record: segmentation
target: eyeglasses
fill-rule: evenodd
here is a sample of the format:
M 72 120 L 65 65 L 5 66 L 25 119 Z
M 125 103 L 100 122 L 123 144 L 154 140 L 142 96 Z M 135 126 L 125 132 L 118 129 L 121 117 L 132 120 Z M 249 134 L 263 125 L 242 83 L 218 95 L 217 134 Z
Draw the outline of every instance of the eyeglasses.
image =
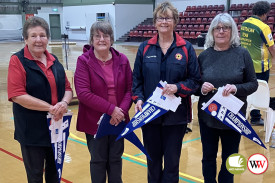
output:
M 101 35 L 97 34 L 95 36 L 94 34 L 94 39 L 99 40 L 103 37 L 104 40 L 110 40 L 110 35 L 106 34 Z
M 174 19 L 171 17 L 157 17 L 156 21 L 157 20 L 159 22 L 163 22 L 165 19 L 166 22 L 170 22 Z
M 228 32 L 231 28 L 232 27 L 228 26 L 220 27 L 222 26 L 218 26 L 214 28 L 215 33 L 216 32 L 220 32 L 222 28 L 223 32 Z

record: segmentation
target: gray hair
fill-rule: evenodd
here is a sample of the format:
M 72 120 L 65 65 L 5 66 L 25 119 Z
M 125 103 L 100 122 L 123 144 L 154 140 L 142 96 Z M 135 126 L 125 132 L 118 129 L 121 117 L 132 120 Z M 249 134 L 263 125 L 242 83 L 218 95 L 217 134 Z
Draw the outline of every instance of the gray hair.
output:
M 39 26 L 43 28 L 45 30 L 47 38 L 49 39 L 50 35 L 49 26 L 47 22 L 42 18 L 40 17 L 35 16 L 28 18 L 24 24 L 22 33 L 23 37 L 25 40 L 28 39 L 28 31 L 31 27 L 32 28 Z
M 239 38 L 237 26 L 235 22 L 231 16 L 227 13 L 221 13 L 217 15 L 216 16 L 212 21 L 208 30 L 204 47 L 206 49 L 210 47 L 214 47 L 215 42 L 214 39 L 213 33 L 213 29 L 218 26 L 219 22 L 220 23 L 226 26 L 230 26 L 231 28 L 231 32 L 230 45 L 233 47 L 238 47 L 240 44 L 240 40 Z
M 93 42 L 93 36 L 99 31 L 110 36 L 111 44 L 112 45 L 114 41 L 114 36 L 112 27 L 110 23 L 106 21 L 98 21 L 94 23 L 93 24 L 90 29 L 90 42 L 88 43 L 92 44 Z

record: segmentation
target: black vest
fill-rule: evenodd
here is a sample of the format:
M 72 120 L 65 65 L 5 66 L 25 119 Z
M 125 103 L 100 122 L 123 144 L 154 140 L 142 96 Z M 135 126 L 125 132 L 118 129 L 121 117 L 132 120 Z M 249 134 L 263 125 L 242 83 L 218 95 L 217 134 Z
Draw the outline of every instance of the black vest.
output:
M 49 131 L 47 123 L 47 111 L 37 111 L 28 109 L 14 102 L 13 103 L 13 112 L 14 116 L 15 128 L 14 138 L 19 141 L 22 145 L 45 146 L 51 146 L 50 137 Z M 19 58 L 26 72 L 26 90 L 28 94 L 32 96 L 47 102 L 51 104 L 51 90 L 50 85 L 47 78 L 43 72 L 40 68 L 35 62 L 28 59 L 24 57 L 24 49 L 14 54 Z M 51 67 L 57 85 L 58 101 L 61 101 L 64 95 L 65 91 L 65 72 L 62 64 L 58 61 L 57 57 L 53 55 L 56 59 Z

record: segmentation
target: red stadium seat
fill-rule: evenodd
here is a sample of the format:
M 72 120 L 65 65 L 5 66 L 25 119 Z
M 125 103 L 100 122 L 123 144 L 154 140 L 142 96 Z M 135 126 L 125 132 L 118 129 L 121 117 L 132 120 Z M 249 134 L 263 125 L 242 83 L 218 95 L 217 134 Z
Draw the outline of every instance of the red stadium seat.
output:
M 209 11 L 213 11 L 213 5 L 208 5 L 207 10 Z
M 193 30 L 194 31 L 199 31 L 198 28 L 199 30 L 199 25 L 194 25 Z
M 217 11 L 211 11 L 211 17 L 215 17 L 217 13 L 215 12 Z
M 248 10 L 249 8 L 249 4 L 244 4 L 242 9 L 244 10 Z
M 180 18 L 183 17 L 183 12 L 179 12 L 179 16 Z
M 134 31 L 130 31 L 129 36 L 132 37 L 133 37 L 134 33 Z
M 268 17 L 267 22 L 269 24 L 274 24 L 275 22 L 274 17 Z
M 194 24 L 196 23 L 196 18 L 191 18 L 191 22 L 189 23 Z
M 207 18 L 203 18 L 202 20 L 202 24 L 207 24 Z
M 187 25 L 185 24 L 186 25 L 182 25 L 182 30 L 185 31 L 187 30 Z
M 205 13 L 205 17 L 211 17 L 210 11 L 206 11 Z
M 190 36 L 189 34 L 190 39 L 195 39 L 196 37 L 196 35 L 194 31 L 190 32 Z
M 206 25 L 205 27 L 205 31 L 209 31 L 208 30 L 210 26 L 211 25 Z
M 246 9 L 241 11 L 241 16 L 244 17 L 248 16 L 248 11 Z
M 231 4 L 230 9 L 229 7 L 229 11 L 236 11 L 237 10 L 236 7 L 238 5 L 234 4 Z
M 212 24 L 211 23 L 213 19 L 214 18 L 208 18 L 208 24 Z
M 148 32 L 147 31 L 143 31 L 143 33 L 142 37 L 148 37 Z
M 178 34 L 179 36 L 183 38 L 183 31 L 180 31 Z
M 271 3 L 271 9 L 275 9 L 275 3 Z
M 185 22 L 185 18 L 181 18 L 180 23 L 180 24 L 184 24 Z
M 196 20 L 196 24 L 201 24 L 202 23 L 202 19 L 201 18 L 197 18 Z
M 194 13 L 195 12 L 189 12 L 188 15 L 188 17 L 193 17 Z
M 222 4 L 223 5 L 219 5 L 218 10 L 223 12 L 225 8 L 226 7 Z
M 191 11 L 196 11 L 196 6 L 192 6 L 191 9 Z
M 176 27 L 176 31 L 178 31 L 182 30 L 182 26 L 181 25 L 177 25 Z
M 153 32 L 153 37 L 155 34 L 156 36 L 158 32 L 155 30 Z
M 201 9 L 201 11 L 206 11 L 207 9 L 207 5 L 203 5 Z
M 204 25 L 202 23 L 200 26 L 199 24 L 199 28 L 198 31 L 204 31 Z
M 189 33 L 187 30 L 185 33 L 184 31 L 183 38 L 185 39 L 189 39 L 190 38 Z
M 214 11 L 218 11 L 218 6 L 220 5 L 214 5 L 213 8 Z
M 236 24 L 240 23 L 239 22 L 239 18 L 237 17 L 235 17 L 233 18 Z
M 148 31 L 148 37 L 153 37 L 153 35 L 152 31 Z
M 189 24 L 191 25 L 188 25 L 187 30 L 188 31 L 192 31 L 193 29 L 193 25 Z
M 196 11 L 195 13 L 194 11 L 193 17 L 199 17 L 200 15 L 198 11 Z
M 188 13 L 189 12 L 185 11 L 183 17 L 188 17 Z
M 199 17 L 204 17 L 205 16 L 205 12 L 204 11 L 200 11 L 199 13 Z
M 198 10 L 198 12 L 202 10 L 202 6 L 200 5 L 198 5 L 196 9 L 197 12 Z
M 185 20 L 185 24 L 190 24 L 190 18 L 186 18 Z
M 187 6 L 186 11 L 191 11 L 191 6 Z
M 268 15 L 269 16 L 275 16 L 275 9 L 271 9 Z
M 201 32 L 196 32 L 196 39 L 200 34 L 201 36 Z
M 243 5 L 241 4 L 237 4 L 236 9 L 236 10 L 241 11 L 243 7 Z

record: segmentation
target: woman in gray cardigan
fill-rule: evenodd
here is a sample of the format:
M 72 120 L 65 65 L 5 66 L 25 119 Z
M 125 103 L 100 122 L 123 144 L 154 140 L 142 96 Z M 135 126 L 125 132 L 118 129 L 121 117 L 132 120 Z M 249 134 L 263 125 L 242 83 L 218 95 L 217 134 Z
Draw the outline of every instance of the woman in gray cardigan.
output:
M 218 178 L 218 182 L 226 183 L 233 182 L 233 174 L 229 173 L 226 168 L 226 160 L 231 154 L 238 153 L 239 145 L 241 137 L 239 133 L 228 127 L 213 117 L 201 110 L 202 104 L 207 102 L 215 93 L 215 89 L 224 86 L 223 95 L 226 96 L 230 94 L 234 95 L 245 103 L 245 105 L 241 108 L 241 112 L 245 115 L 246 107 L 246 97 L 256 91 L 258 85 L 252 61 L 249 53 L 245 48 L 240 47 L 237 27 L 234 21 L 230 15 L 226 13 L 222 13 L 217 15 L 212 21 L 206 37 L 205 50 L 199 55 L 198 59 L 201 71 L 202 83 L 201 90 L 201 94 L 198 107 L 198 116 L 200 127 L 201 138 L 203 150 L 202 166 L 205 183 L 216 183 L 216 161 L 219 143 L 219 139 L 221 139 L 222 147 L 222 163 Z

